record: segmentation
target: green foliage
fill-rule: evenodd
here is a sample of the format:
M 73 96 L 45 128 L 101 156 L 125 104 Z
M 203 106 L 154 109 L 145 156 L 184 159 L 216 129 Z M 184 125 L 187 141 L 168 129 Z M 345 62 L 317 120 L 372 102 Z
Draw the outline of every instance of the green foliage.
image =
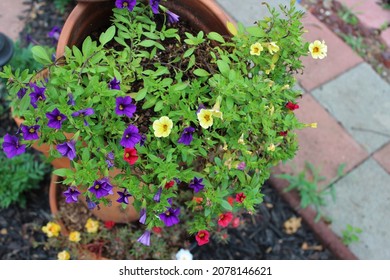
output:
M 30 190 L 40 188 L 39 182 L 40 183 L 44 176 L 49 170 L 48 165 L 40 161 L 37 161 L 33 155 L 27 153 L 14 158 L 8 159 L 5 156 L 1 151 L 0 156 L 0 198 L 0 208 L 7 208 L 12 203 L 17 203 L 20 207 L 25 207 L 26 203 L 24 193 Z
M 364 56 L 367 52 L 368 47 L 365 44 L 363 40 L 363 37 L 350 35 L 342 34 L 340 34 L 346 43 L 356 52 L 361 56 Z
M 358 235 L 362 233 L 362 229 L 358 228 L 359 227 L 354 227 L 349 224 L 346 227 L 346 229 L 342 231 L 342 241 L 345 245 L 349 246 L 351 244 L 355 242 L 359 242 L 359 237 Z
M 66 8 L 66 7 L 72 3 L 74 3 L 74 0 L 51 0 L 54 4 L 56 8 L 60 13 L 64 13 Z
M 343 174 L 343 169 L 345 168 L 345 164 L 340 165 L 337 171 L 337 176 L 331 180 L 329 184 L 323 187 L 322 188 L 319 184 L 327 179 L 323 176 L 321 176 L 318 169 L 314 167 L 314 165 L 308 162 L 305 162 L 305 169 L 301 171 L 298 175 L 294 176 L 289 174 L 282 174 L 277 176 L 290 182 L 288 187 L 283 191 L 287 192 L 293 190 L 297 190 L 300 195 L 301 201 L 300 203 L 302 208 L 305 208 L 311 205 L 316 209 L 317 215 L 314 221 L 318 221 L 322 215 L 321 207 L 326 205 L 326 197 L 330 195 L 334 201 L 336 199 L 334 184 Z
M 170 205 L 166 199 L 172 198 L 174 208 L 180 207 L 183 226 L 192 234 L 205 229 L 216 230 L 219 214 L 229 211 L 236 212 L 243 209 L 253 212 L 256 205 L 262 202 L 261 186 L 269 176 L 271 167 L 294 156 L 298 148 L 295 130 L 305 127 L 286 106 L 286 102 L 295 102 L 302 92 L 293 88 L 295 81 L 294 75 L 304 69 L 300 57 L 308 55 L 308 43 L 303 41 L 304 29 L 301 22 L 304 13 L 293 7 L 269 8 L 271 16 L 258 21 L 255 26 L 246 27 L 239 23 L 236 29 L 231 23 L 229 28 L 235 35 L 230 38 L 216 33 L 205 34 L 201 31 L 196 34 L 185 33 L 181 38 L 175 25 L 157 25 L 151 11 L 143 3 L 139 3 L 131 13 L 126 9 L 113 9 L 112 25 L 97 38 L 87 37 L 79 48 L 75 46 L 66 49 L 64 66 L 54 65 L 43 48 L 34 47 L 34 57 L 49 68 L 50 76 L 46 83 L 37 82 L 39 86 L 45 86 L 45 99 L 35 110 L 30 104 L 31 87 L 25 87 L 37 73 L 28 69 L 15 71 L 6 66 L 0 76 L 7 79 L 15 115 L 24 117 L 26 125 L 40 124 L 40 138 L 37 143 L 47 143 L 53 147 L 50 153 L 52 159 L 62 157 L 54 147 L 66 141 L 65 134 L 71 134 L 76 146 L 77 155 L 70 170 L 58 170 L 57 174 L 65 176 L 65 184 L 77 186 L 85 190 L 102 177 L 110 177 L 110 182 L 118 187 L 127 189 L 136 199 L 134 205 L 137 209 L 146 208 L 148 213 L 146 223 L 147 230 L 164 224 L 158 215 L 165 212 Z M 135 144 L 139 158 L 133 167 L 123 160 L 124 150 L 120 143 L 124 130 L 130 125 L 136 125 L 145 138 L 145 145 Z M 131 119 L 115 114 L 116 97 L 131 96 L 137 107 L 136 115 Z M 54 130 L 47 126 L 47 114 L 56 108 L 67 117 L 60 130 Z M 166 137 L 159 137 L 152 125 L 163 116 L 172 120 L 172 128 Z M 177 143 L 185 127 L 195 127 L 191 145 Z M 201 104 L 213 119 L 213 124 L 205 129 L 197 111 Z M 112 163 L 123 172 L 112 177 L 106 161 L 110 151 L 116 156 Z M 196 194 L 187 186 L 195 177 L 203 179 L 204 189 Z M 239 193 L 245 194 L 245 200 L 232 206 L 225 201 Z M 71 114 L 84 108 L 94 108 L 94 115 L 82 117 Z M 84 192 L 92 201 L 108 204 L 112 198 L 97 199 L 91 192 Z M 251 55 L 251 47 L 259 43 L 264 50 L 258 55 Z M 114 77 L 120 81 L 120 89 L 112 90 L 108 85 Z M 164 188 L 166 183 L 174 179 L 182 182 L 169 189 Z M 17 99 L 17 92 L 23 87 L 27 88 L 27 94 L 21 99 Z M 163 188 L 160 203 L 153 200 L 158 188 Z M 70 93 L 74 98 L 75 106 L 68 106 Z M 203 199 L 199 205 L 192 200 L 195 195 Z M 245 163 L 244 171 L 237 168 L 239 163 Z M 33 141 L 22 141 L 29 146 Z M 280 134 L 287 131 L 287 135 Z
M 38 70 L 42 68 L 42 64 L 36 61 L 33 56 L 32 51 L 33 46 L 34 45 L 30 44 L 26 47 L 22 47 L 20 43 L 18 41 L 14 43 L 14 53 L 12 58 L 8 64 L 12 67 L 11 68 L 15 70 L 19 68 L 20 69 L 30 69 L 31 71 Z M 54 49 L 52 47 L 51 49 L 51 53 L 54 53 Z
M 357 25 L 359 22 L 358 18 L 356 17 L 355 12 L 351 11 L 353 10 L 345 6 L 342 6 L 342 7 L 337 13 L 340 18 L 345 22 L 348 24 L 353 25 Z

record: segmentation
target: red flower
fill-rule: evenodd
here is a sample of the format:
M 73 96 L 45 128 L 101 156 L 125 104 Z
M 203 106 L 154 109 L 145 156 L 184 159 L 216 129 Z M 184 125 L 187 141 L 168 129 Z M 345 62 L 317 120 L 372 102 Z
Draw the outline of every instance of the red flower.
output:
M 237 228 L 240 224 L 240 218 L 236 217 L 237 218 L 234 218 L 232 222 L 232 226 L 233 228 Z
M 124 160 L 130 164 L 130 165 L 134 165 L 135 163 L 138 159 L 137 150 L 134 148 L 125 148 L 124 153 Z
M 233 206 L 234 200 L 234 198 L 230 196 L 230 197 L 227 198 L 228 203 L 232 206 Z
M 230 212 L 226 212 L 228 213 L 224 213 L 219 216 L 218 223 L 221 227 L 227 227 L 230 222 L 231 222 L 233 218 L 233 214 Z
M 201 197 L 195 197 L 194 195 L 193 200 L 194 201 L 198 204 L 202 203 L 203 202 L 203 198 Z
M 209 241 L 209 237 L 210 235 L 208 231 L 206 230 L 200 230 L 195 237 L 196 241 L 197 241 L 199 246 L 201 246 L 208 243 Z
M 237 193 L 235 198 L 236 202 L 241 203 L 245 200 L 246 196 L 245 197 L 244 193 L 240 192 L 242 193 Z
M 293 111 L 299 108 L 299 105 L 289 101 L 285 106 L 286 108 L 292 111 Z
M 168 189 L 174 186 L 175 181 L 173 180 L 171 180 L 171 181 L 165 184 L 165 188 Z
M 282 131 L 278 133 L 280 134 L 278 135 L 285 137 L 287 136 L 288 132 L 289 131 Z
M 160 227 L 153 227 L 152 230 L 154 233 L 159 234 L 162 232 L 162 228 Z
M 115 222 L 113 221 L 106 221 L 104 224 L 105 228 L 110 229 L 111 229 L 115 226 Z

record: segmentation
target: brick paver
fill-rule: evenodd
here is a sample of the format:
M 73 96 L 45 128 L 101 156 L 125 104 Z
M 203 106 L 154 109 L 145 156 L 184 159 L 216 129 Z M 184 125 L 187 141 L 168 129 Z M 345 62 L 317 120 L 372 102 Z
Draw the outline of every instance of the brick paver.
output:
M 4 33 L 14 41 L 18 39 L 19 33 L 24 27 L 24 22 L 18 18 L 23 15 L 24 11 L 26 8 L 23 3 L 23 0 L 0 0 L 0 32 Z
M 390 174 L 390 143 L 387 143 L 384 147 L 377 151 L 374 155 L 374 157 L 379 164 Z M 390 185 L 390 182 L 389 183 Z

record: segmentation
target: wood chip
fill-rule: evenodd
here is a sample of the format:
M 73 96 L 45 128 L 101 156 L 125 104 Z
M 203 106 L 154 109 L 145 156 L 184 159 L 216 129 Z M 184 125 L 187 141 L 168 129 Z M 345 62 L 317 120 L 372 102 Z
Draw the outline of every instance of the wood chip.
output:
M 284 222 L 284 229 L 287 234 L 294 234 L 301 226 L 301 222 L 302 218 L 292 217 Z

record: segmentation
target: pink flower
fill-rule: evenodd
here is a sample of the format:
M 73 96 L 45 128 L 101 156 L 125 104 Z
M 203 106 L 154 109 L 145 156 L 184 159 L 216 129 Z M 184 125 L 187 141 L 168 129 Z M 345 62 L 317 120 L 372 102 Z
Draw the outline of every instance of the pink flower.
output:
M 231 222 L 233 218 L 233 214 L 230 212 L 226 212 L 228 213 L 224 213 L 219 216 L 218 223 L 221 227 L 227 227 L 230 222 Z
M 130 165 L 134 165 L 137 160 L 138 160 L 137 150 L 134 148 L 125 148 L 124 155 L 124 160 L 130 164 Z
M 292 111 L 297 110 L 295 109 L 299 109 L 299 105 L 295 103 L 289 101 L 285 106 L 286 108 Z
M 232 222 L 232 226 L 233 228 L 237 228 L 240 224 L 240 218 L 237 217 L 233 219 Z
M 208 243 L 209 241 L 209 237 L 210 235 L 208 231 L 206 230 L 200 230 L 197 234 L 195 238 L 199 246 L 201 246 Z
M 237 193 L 235 198 L 236 202 L 241 203 L 245 200 L 246 196 L 245 197 L 244 193 L 240 192 L 242 193 Z

